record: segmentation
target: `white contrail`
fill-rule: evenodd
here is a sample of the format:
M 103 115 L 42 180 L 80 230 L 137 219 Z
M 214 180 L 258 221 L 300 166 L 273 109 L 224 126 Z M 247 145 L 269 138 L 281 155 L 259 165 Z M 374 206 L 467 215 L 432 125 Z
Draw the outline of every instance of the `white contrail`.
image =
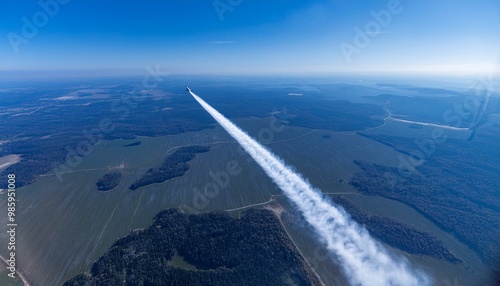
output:
M 248 153 L 264 170 L 281 189 L 290 200 L 294 202 L 305 218 L 314 228 L 321 239 L 325 241 L 327 247 L 338 259 L 345 273 L 352 285 L 429 285 L 429 279 L 422 272 L 410 270 L 408 265 L 402 259 L 398 259 L 389 254 L 382 245 L 374 240 L 365 229 L 352 220 L 344 210 L 335 207 L 324 198 L 320 191 L 312 186 L 299 174 L 286 165 L 282 160 L 247 134 L 203 100 L 191 91 L 189 91 L 196 100 Z

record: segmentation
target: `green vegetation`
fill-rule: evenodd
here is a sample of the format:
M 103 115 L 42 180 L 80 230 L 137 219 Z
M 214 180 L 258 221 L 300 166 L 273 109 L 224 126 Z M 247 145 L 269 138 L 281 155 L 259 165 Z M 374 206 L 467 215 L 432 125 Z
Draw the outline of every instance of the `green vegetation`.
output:
M 122 177 L 122 173 L 114 171 L 116 172 L 112 172 L 104 174 L 103 176 L 99 178 L 96 184 L 96 185 L 100 191 L 105 191 L 110 190 L 114 188 L 119 184 Z
M 448 250 L 446 246 L 438 238 L 431 234 L 417 229 L 401 222 L 385 217 L 373 215 L 368 215 L 344 198 L 336 196 L 332 196 L 333 201 L 343 207 L 352 217 L 357 222 L 364 225 L 370 233 L 382 241 L 392 246 L 400 249 L 412 254 L 428 255 L 438 259 L 443 259 L 453 263 L 461 262 L 461 260 Z
M 211 147 L 199 146 L 186 146 L 188 147 L 183 147 L 167 157 L 161 166 L 155 168 L 151 168 L 140 178 L 133 183 L 130 187 L 131 190 L 136 190 L 137 188 L 145 186 L 156 183 L 161 183 L 173 178 L 183 176 L 189 169 L 188 162 L 194 158 L 196 153 L 204 153 L 209 151 Z
M 498 187 L 500 183 L 500 161 L 498 149 L 498 127 L 484 128 L 476 135 L 474 141 L 465 141 L 449 139 L 445 142 L 435 145 L 435 150 L 423 158 L 425 162 L 415 168 L 416 172 L 411 172 L 405 169 L 392 168 L 358 161 L 354 162 L 363 170 L 353 177 L 350 183 L 363 193 L 370 195 L 378 195 L 400 201 L 415 208 L 442 228 L 450 232 L 477 251 L 488 264 L 493 266 L 500 265 L 500 250 L 498 246 L 498 237 L 500 237 L 500 195 Z M 407 138 L 373 135 L 372 139 L 406 152 L 413 152 L 420 150 L 419 141 Z
M 124 145 L 124 147 L 130 147 L 137 146 L 141 145 L 142 142 L 140 141 L 136 141 L 138 142 L 129 143 L 131 144 Z
M 140 231 L 134 231 L 114 244 L 109 251 L 93 264 L 90 273 L 79 275 L 64 283 L 65 286 L 76 285 L 319 285 L 319 282 L 310 271 L 282 228 L 280 223 L 271 211 L 250 209 L 238 220 L 225 213 L 208 213 L 197 215 L 187 215 L 174 208 L 160 212 L 156 217 L 154 224 L 148 228 Z M 173 266 L 171 262 L 178 254 L 190 265 L 196 265 L 196 269 Z

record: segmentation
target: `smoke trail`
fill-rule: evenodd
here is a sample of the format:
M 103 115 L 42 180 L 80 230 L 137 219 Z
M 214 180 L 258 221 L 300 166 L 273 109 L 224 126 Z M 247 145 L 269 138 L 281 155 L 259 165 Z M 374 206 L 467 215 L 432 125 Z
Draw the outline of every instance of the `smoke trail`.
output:
M 319 190 L 310 185 L 307 181 L 289 167 L 279 158 L 252 138 L 203 100 L 191 91 L 189 91 L 194 98 L 249 154 L 264 170 L 269 176 L 281 189 L 289 199 L 294 202 L 305 218 L 314 228 L 319 236 L 325 241 L 328 249 L 338 258 L 345 273 L 352 285 L 429 285 L 428 278 L 422 273 L 409 270 L 408 265 L 402 261 L 398 261 L 393 257 L 361 227 L 348 216 L 344 210 L 336 208 L 325 199 Z

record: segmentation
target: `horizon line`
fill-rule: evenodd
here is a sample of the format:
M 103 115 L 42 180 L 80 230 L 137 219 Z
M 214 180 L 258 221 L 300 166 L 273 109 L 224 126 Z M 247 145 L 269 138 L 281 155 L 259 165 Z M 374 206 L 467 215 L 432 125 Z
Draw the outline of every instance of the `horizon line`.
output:
M 170 72 L 167 70 L 160 69 L 161 73 L 158 73 L 162 76 L 227 76 L 231 77 L 252 76 L 311 76 L 313 77 L 320 76 L 396 76 L 400 77 L 413 76 L 466 77 L 473 76 L 482 76 L 487 75 L 496 76 L 500 75 L 500 70 L 490 71 L 452 71 L 454 72 L 438 71 L 406 70 L 356 70 L 334 71 L 266 71 L 238 72 L 234 71 L 214 72 Z M 147 72 L 146 67 L 142 69 L 116 69 L 112 68 L 94 69 L 51 69 L 29 70 L 0 70 L 0 81 L 16 79 L 25 76 L 29 78 L 76 78 L 81 77 L 85 78 L 102 77 L 127 77 L 144 76 Z

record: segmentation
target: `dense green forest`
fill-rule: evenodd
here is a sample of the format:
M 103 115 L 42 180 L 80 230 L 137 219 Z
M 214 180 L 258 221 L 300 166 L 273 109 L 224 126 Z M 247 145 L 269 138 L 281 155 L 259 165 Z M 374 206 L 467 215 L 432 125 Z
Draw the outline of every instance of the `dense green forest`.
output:
M 432 234 L 424 231 L 419 230 L 411 226 L 390 218 L 374 215 L 369 215 L 361 210 L 344 198 L 337 196 L 331 196 L 332 200 L 343 207 L 357 223 L 364 225 L 369 232 L 377 238 L 393 247 L 398 248 L 412 254 L 428 255 L 438 259 L 443 259 L 453 263 L 459 263 L 461 260 L 448 250 L 441 240 Z
M 132 147 L 141 145 L 142 143 L 141 141 L 137 141 L 129 144 L 124 145 L 124 147 Z
M 114 171 L 116 172 L 112 172 L 104 174 L 103 176 L 99 178 L 96 184 L 97 188 L 101 191 L 105 191 L 110 190 L 114 188 L 119 184 L 122 177 L 122 173 Z
M 391 168 L 359 161 L 354 162 L 360 167 L 361 171 L 354 176 L 350 183 L 363 193 L 370 195 L 378 195 L 400 201 L 415 208 L 444 229 L 451 232 L 457 237 L 477 251 L 484 260 L 494 267 L 500 265 L 500 250 L 497 245 L 500 234 L 500 181 L 500 152 L 498 152 L 499 132 L 499 125 L 488 128 L 483 128 L 478 132 L 473 140 L 462 140 L 448 139 L 444 142 L 436 144 L 432 153 L 414 152 L 421 149 L 418 140 L 408 138 L 377 135 L 370 135 L 371 138 L 400 150 L 404 150 L 408 153 L 421 156 L 420 160 L 423 164 L 415 166 L 415 171 L 410 171 L 404 163 L 401 168 Z
M 211 147 L 201 146 L 185 146 L 187 147 L 182 147 L 167 157 L 161 165 L 155 168 L 151 168 L 140 178 L 133 183 L 130 187 L 131 190 L 136 190 L 137 188 L 156 183 L 161 183 L 173 178 L 182 176 L 189 170 L 189 166 L 188 162 L 192 160 L 197 153 L 204 153 L 209 151 Z
M 146 229 L 133 231 L 127 236 L 118 241 L 100 258 L 93 264 L 89 273 L 79 275 L 66 282 L 64 286 L 88 285 L 220 285 L 273 285 L 320 285 L 286 234 L 277 218 L 270 211 L 264 210 L 250 209 L 239 219 L 233 218 L 225 213 L 209 213 L 194 215 L 183 214 L 178 209 L 170 209 L 161 212 L 156 216 L 153 225 Z M 180 256 L 192 267 L 172 264 L 174 256 Z

